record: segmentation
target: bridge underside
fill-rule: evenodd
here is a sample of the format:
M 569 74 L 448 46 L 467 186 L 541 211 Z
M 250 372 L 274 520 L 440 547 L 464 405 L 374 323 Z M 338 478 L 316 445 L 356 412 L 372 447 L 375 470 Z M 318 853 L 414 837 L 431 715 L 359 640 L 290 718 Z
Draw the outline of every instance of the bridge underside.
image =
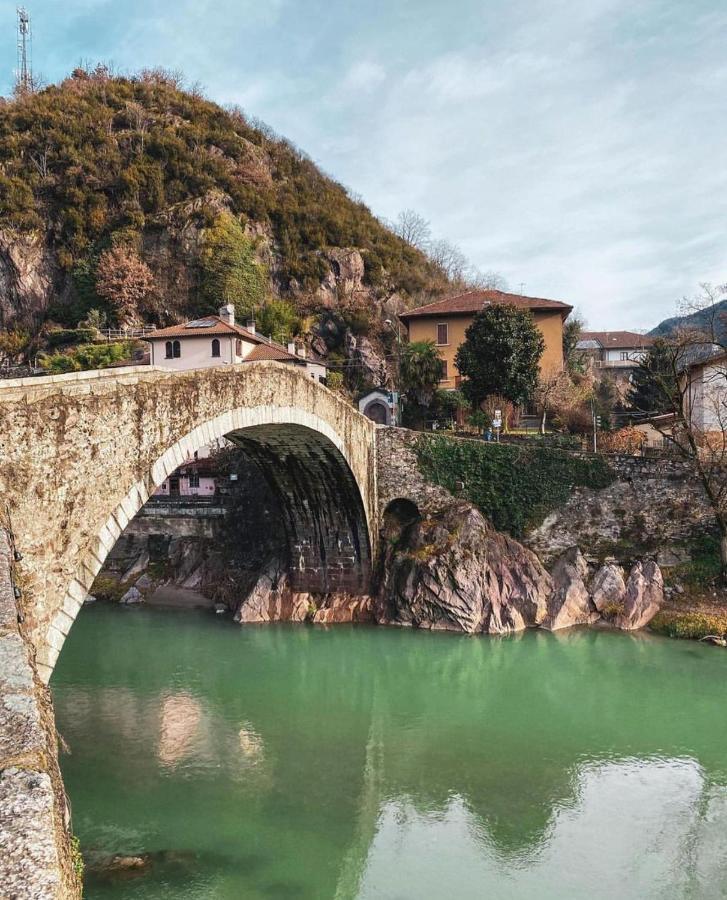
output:
M 286 534 L 288 557 L 285 561 L 291 587 L 296 591 L 316 593 L 343 592 L 356 595 L 368 593 L 371 573 L 371 554 L 365 515 L 358 487 L 342 454 L 324 436 L 310 429 L 289 425 L 266 425 L 228 434 L 227 438 L 237 444 L 260 469 L 278 501 Z

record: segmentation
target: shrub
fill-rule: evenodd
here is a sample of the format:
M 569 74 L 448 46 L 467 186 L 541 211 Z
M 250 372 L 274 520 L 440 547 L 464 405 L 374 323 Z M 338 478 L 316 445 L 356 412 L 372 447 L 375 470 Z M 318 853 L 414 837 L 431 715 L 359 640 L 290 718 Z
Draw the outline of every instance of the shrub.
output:
M 51 374 L 63 374 L 68 372 L 100 369 L 130 357 L 133 349 L 131 342 L 121 342 L 117 343 L 82 345 L 67 353 L 57 353 L 39 357 L 39 361 L 42 367 Z
M 663 611 L 658 613 L 650 623 L 650 628 L 657 633 L 676 638 L 699 639 L 710 635 L 727 636 L 727 613 L 719 614 L 710 614 L 698 612 L 688 612 L 684 613 L 668 611 Z
M 585 459 L 562 451 L 539 446 L 516 446 L 447 438 L 442 436 L 422 437 L 416 444 L 419 467 L 425 477 L 455 494 L 457 482 L 464 482 L 464 496 L 478 507 L 497 529 L 519 537 L 530 527 L 541 522 L 549 512 L 566 501 L 575 486 L 598 488 L 607 487 L 615 477 L 602 458 Z
M 261 334 L 268 335 L 278 342 L 285 343 L 295 336 L 301 333 L 302 324 L 295 308 L 289 301 L 273 299 L 267 301 L 256 314 L 256 323 L 257 329 Z
M 14 330 L 0 333 L 0 360 L 4 359 L 8 359 L 12 360 L 24 353 L 30 343 L 30 337 L 28 333 L 22 330 Z
M 482 410 L 477 410 L 468 417 L 468 424 L 474 428 L 481 431 L 485 431 L 491 427 L 492 419 L 487 413 Z
M 329 371 L 326 377 L 326 385 L 332 390 L 339 391 L 343 388 L 344 380 L 343 373 L 339 371 Z
M 80 328 L 68 329 L 54 329 L 48 332 L 45 336 L 46 341 L 50 348 L 67 346 L 79 343 L 92 341 L 96 335 L 95 329 L 89 328 Z

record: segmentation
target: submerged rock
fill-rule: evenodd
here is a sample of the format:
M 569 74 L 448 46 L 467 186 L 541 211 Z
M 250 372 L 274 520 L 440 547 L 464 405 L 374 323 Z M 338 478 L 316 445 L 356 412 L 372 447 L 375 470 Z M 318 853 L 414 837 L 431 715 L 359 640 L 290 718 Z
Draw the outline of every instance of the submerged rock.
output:
M 599 619 L 600 614 L 591 600 L 586 584 L 588 573 L 587 563 L 577 546 L 574 546 L 561 555 L 556 562 L 552 572 L 554 590 L 548 602 L 548 614 L 542 626 L 552 631 L 578 625 L 591 624 Z
M 595 607 L 601 614 L 608 609 L 623 605 L 626 587 L 622 568 L 615 564 L 607 564 L 599 568 L 592 580 L 590 586 L 591 597 Z
M 625 630 L 634 630 L 642 628 L 647 625 L 660 609 L 664 599 L 664 588 L 662 574 L 656 562 L 650 560 L 643 563 L 639 561 L 633 566 L 626 585 L 623 613 L 618 616 L 615 623 L 618 628 Z
M 437 515 L 411 522 L 398 534 L 390 535 L 385 553 L 383 578 L 377 603 L 377 620 L 382 623 L 434 629 L 501 634 L 540 624 L 547 613 L 547 600 L 552 588 L 550 576 L 535 555 L 513 539 L 494 530 L 478 510 L 465 501 L 454 501 Z

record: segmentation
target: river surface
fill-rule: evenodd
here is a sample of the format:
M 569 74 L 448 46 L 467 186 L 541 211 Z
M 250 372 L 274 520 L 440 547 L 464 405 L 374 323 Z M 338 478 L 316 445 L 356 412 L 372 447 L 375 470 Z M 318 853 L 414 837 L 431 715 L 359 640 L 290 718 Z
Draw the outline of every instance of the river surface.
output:
M 73 810 L 73 824 L 89 864 L 85 898 L 198 900 L 269 900 L 275 898 L 422 900 L 610 898 L 727 898 L 727 652 L 700 644 L 596 630 L 525 634 L 504 639 L 367 627 L 256 626 L 241 628 L 203 612 L 97 607 L 83 609 L 62 651 L 52 683 L 59 729 L 71 749 L 61 763 Z M 106 855 L 151 853 L 150 867 L 124 878 L 92 871 Z

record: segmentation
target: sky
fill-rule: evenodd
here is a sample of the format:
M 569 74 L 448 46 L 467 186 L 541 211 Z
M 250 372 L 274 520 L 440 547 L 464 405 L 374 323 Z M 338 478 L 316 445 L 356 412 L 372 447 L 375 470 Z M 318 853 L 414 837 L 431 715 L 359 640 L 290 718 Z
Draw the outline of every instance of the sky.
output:
M 217 103 L 239 105 L 305 150 L 323 169 L 362 198 L 376 215 L 393 220 L 402 209 L 414 209 L 430 221 L 433 235 L 456 243 L 478 269 L 501 273 L 513 291 L 571 302 L 593 329 L 647 329 L 677 312 L 682 298 L 699 292 L 699 282 L 727 283 L 727 2 L 720 0 L 304 0 L 26 0 L 33 27 L 33 66 L 48 81 L 58 80 L 80 63 L 107 62 L 123 73 L 156 65 L 179 70 Z M 10 92 L 15 65 L 15 1 L 0 0 L 0 93 Z

